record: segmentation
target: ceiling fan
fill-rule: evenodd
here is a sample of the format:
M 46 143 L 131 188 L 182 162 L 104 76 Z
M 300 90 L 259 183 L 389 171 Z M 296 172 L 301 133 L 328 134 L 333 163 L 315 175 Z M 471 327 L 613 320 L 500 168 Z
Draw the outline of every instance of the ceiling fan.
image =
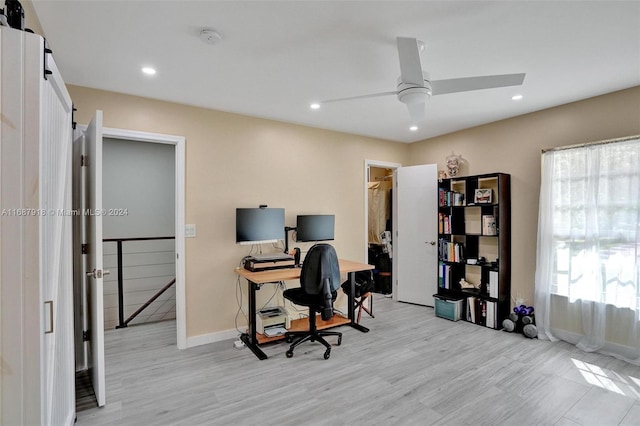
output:
M 396 37 L 400 65 L 401 75 L 398 79 L 397 90 L 393 91 L 321 101 L 320 104 L 393 95 L 397 96 L 398 100 L 407 105 L 411 119 L 416 122 L 425 118 L 426 103 L 431 96 L 460 92 L 521 85 L 525 77 L 525 73 L 481 76 L 440 80 L 430 80 L 429 74 L 423 71 L 421 66 L 420 53 L 424 48 L 424 43 L 414 38 Z

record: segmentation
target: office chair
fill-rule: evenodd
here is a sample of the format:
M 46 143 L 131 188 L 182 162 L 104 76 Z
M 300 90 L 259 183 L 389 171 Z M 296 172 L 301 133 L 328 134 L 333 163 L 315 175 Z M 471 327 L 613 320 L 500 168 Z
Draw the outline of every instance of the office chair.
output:
M 369 314 L 372 318 L 376 318 L 372 312 L 373 308 L 373 297 L 372 293 L 375 289 L 375 284 L 372 271 L 368 270 L 369 271 L 359 271 L 355 273 L 354 300 L 354 307 L 353 305 L 354 315 L 356 309 L 358 310 L 356 322 L 360 323 L 362 313 L 362 309 Z M 345 294 L 349 295 L 351 291 L 351 285 L 350 280 L 346 280 L 341 286 Z M 370 297 L 371 304 L 368 308 L 365 304 L 365 301 Z
M 331 346 L 322 336 L 338 336 L 337 346 L 341 344 L 342 338 L 342 332 L 321 331 L 316 328 L 316 313 L 320 313 L 323 320 L 328 321 L 333 315 L 333 303 L 336 298 L 337 290 L 340 286 L 340 273 L 337 255 L 334 248 L 328 244 L 316 244 L 308 251 L 303 263 L 300 278 L 301 287 L 289 289 L 284 292 L 283 296 L 294 304 L 309 307 L 309 331 L 286 332 L 285 336 L 287 343 L 293 342 L 285 355 L 290 359 L 293 355 L 293 350 L 299 345 L 308 340 L 317 341 L 326 347 L 323 359 L 329 359 L 331 350 Z M 293 338 L 297 338 L 294 343 Z

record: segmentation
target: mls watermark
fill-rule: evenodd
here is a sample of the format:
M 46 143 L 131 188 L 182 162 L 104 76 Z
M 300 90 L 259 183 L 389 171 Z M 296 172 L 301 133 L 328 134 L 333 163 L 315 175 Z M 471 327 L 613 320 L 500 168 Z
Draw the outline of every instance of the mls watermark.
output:
M 1 216 L 23 217 L 34 216 L 55 216 L 59 217 L 70 216 L 128 216 L 128 209 L 124 208 L 94 209 L 41 209 L 19 208 L 12 208 L 8 209 L 2 209 Z

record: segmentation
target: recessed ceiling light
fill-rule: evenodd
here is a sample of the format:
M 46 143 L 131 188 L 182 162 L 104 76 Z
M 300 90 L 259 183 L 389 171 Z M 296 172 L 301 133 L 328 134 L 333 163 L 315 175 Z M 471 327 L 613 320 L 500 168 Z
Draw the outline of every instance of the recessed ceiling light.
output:
M 154 68 L 150 67 L 144 67 L 141 69 L 144 74 L 150 75 L 154 75 L 156 74 L 156 70 Z
M 311 103 L 310 106 L 311 109 L 316 110 L 320 108 L 320 104 L 318 103 Z
M 512 100 L 519 100 L 523 99 L 523 95 L 519 94 L 515 94 L 517 95 L 512 96 Z
M 418 126 L 417 125 L 414 125 L 410 126 L 409 130 L 412 131 L 416 131 L 418 130 Z

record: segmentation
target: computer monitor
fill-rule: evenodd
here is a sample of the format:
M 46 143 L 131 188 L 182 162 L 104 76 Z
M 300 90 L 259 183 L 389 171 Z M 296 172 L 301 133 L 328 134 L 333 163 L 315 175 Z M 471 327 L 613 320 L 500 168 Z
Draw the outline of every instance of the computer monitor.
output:
M 296 241 L 301 242 L 322 241 L 333 240 L 334 238 L 335 215 L 298 215 L 297 220 Z
M 285 226 L 285 213 L 283 208 L 236 208 L 236 243 L 243 245 L 270 243 L 274 243 L 285 238 L 284 228 Z

